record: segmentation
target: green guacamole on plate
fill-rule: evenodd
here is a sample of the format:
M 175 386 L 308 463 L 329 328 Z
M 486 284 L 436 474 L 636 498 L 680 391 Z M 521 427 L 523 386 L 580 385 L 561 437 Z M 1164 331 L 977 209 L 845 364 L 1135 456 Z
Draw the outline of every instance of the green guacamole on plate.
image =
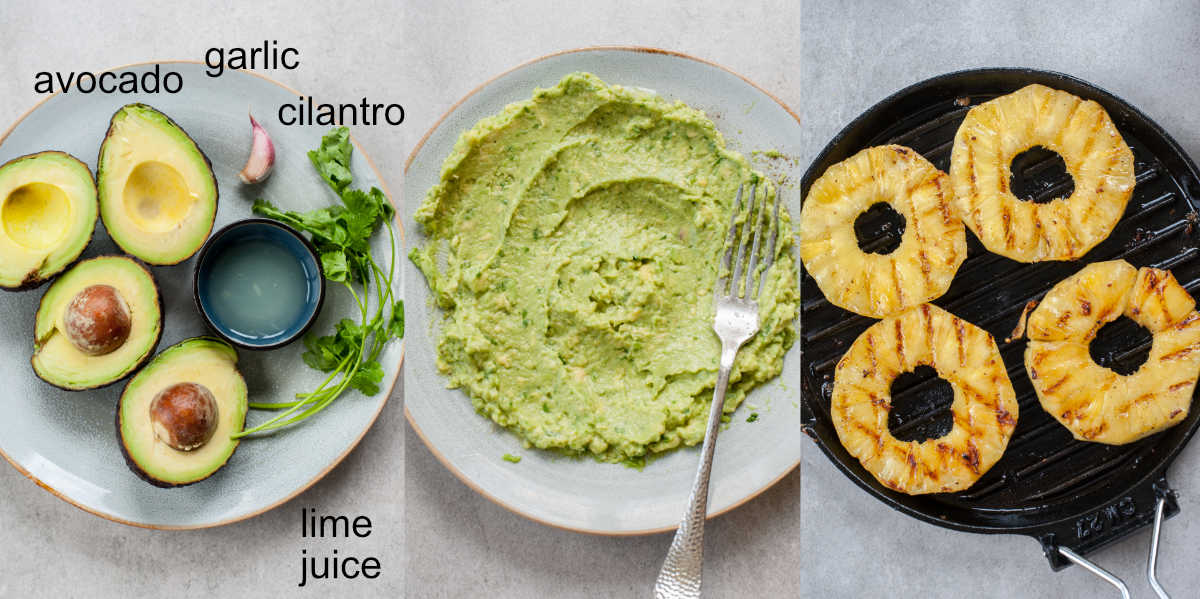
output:
M 721 348 L 712 328 L 712 291 L 737 186 L 762 179 L 741 155 L 726 149 L 722 136 L 702 112 L 642 90 L 609 85 L 590 74 L 576 73 L 480 122 L 462 134 L 415 216 L 429 241 L 409 254 L 424 274 L 443 317 L 438 328 L 437 365 L 452 387 L 465 390 L 477 411 L 519 435 L 531 446 L 590 454 L 605 462 L 639 461 L 647 455 L 702 441 Z M 724 410 L 733 413 L 750 389 L 778 375 L 793 337 L 799 298 L 790 219 L 783 209 L 776 259 L 759 300 L 761 331 L 737 355 Z

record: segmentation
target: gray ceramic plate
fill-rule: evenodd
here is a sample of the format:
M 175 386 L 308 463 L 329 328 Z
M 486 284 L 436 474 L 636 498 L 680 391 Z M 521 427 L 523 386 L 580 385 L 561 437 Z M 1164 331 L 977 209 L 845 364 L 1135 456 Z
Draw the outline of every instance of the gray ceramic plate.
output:
M 406 367 L 405 401 L 409 422 L 435 455 L 467 485 L 511 510 L 549 525 L 586 532 L 610 534 L 642 534 L 675 528 L 685 508 L 698 457 L 698 448 L 679 449 L 649 463 L 643 471 L 521 447 L 519 438 L 474 412 L 464 392 L 448 389 L 435 364 L 436 324 L 441 318 L 429 301 L 428 286 L 411 262 L 406 262 L 408 320 L 408 341 L 413 348 Z M 506 104 L 529 98 L 535 87 L 550 87 L 571 71 L 590 71 L 610 83 L 647 88 L 705 111 L 725 136 L 729 146 L 751 158 L 751 162 L 778 180 L 785 176 L 784 197 L 793 215 L 799 215 L 800 198 L 796 189 L 802 166 L 790 158 L 800 152 L 800 126 L 795 116 L 773 97 L 729 70 L 690 57 L 637 48 L 596 48 L 551 55 L 524 65 L 491 80 L 462 100 L 435 126 L 410 157 L 404 185 L 405 223 L 412 245 L 426 242 L 411 217 L 428 189 L 438 180 L 441 165 L 459 135 L 480 119 L 499 112 Z M 752 393 L 720 436 L 712 476 L 710 515 L 728 511 L 766 489 L 798 465 L 801 453 L 799 402 L 799 347 L 788 352 L 782 377 Z M 767 160 L 750 155 L 753 150 L 777 150 L 786 158 Z M 760 415 L 754 423 L 746 423 L 750 404 Z M 523 456 L 517 465 L 501 459 L 507 453 Z
M 46 286 L 31 291 L 0 294 L 0 379 L 6 387 L 0 398 L 0 451 L 14 466 L 59 497 L 87 511 L 123 523 L 156 528 L 193 528 L 225 524 L 260 513 L 298 494 L 334 467 L 356 444 L 377 417 L 400 370 L 403 344 L 393 342 L 380 359 L 385 369 L 384 388 L 372 398 L 351 391 L 313 419 L 268 438 L 244 441 L 225 468 L 200 483 L 177 489 L 159 489 L 144 483 L 125 467 L 115 434 L 114 411 L 124 381 L 102 389 L 72 393 L 59 390 L 37 379 L 30 366 L 34 314 Z M 163 111 L 187 131 L 212 162 L 221 195 L 214 230 L 230 222 L 251 216 L 251 201 L 261 196 L 287 208 L 307 210 L 337 201 L 312 168 L 305 153 L 318 145 L 326 127 L 280 127 L 273 114 L 281 103 L 296 102 L 297 93 L 260 76 L 232 71 L 215 80 L 206 76 L 200 63 L 167 63 L 161 69 L 179 71 L 185 83 L 181 93 L 140 95 L 66 94 L 50 97 L 18 122 L 0 144 L 0 162 L 48 148 L 69 152 L 94 168 L 98 150 L 112 114 L 123 104 L 140 100 Z M 316 386 L 322 377 L 301 363 L 302 344 L 267 352 L 240 351 L 239 365 L 254 401 L 280 401 Z M 190 286 L 194 257 L 176 266 L 151 268 L 162 293 L 165 321 L 159 351 L 184 338 L 208 333 L 194 307 Z M 277 160 L 273 174 L 263 185 L 242 186 L 236 176 L 248 154 L 251 134 L 247 114 L 251 109 L 269 131 L 276 144 Z M 312 330 L 324 334 L 340 318 L 358 312 L 343 289 L 330 285 L 322 314 Z M 356 148 L 352 166 L 357 186 L 383 185 L 361 148 Z M 99 224 L 84 257 L 120 252 Z M 268 413 L 251 410 L 248 424 L 266 419 Z M 387 236 L 376 236 L 375 245 L 386 252 Z M 152 66 L 135 66 L 122 69 L 142 72 Z

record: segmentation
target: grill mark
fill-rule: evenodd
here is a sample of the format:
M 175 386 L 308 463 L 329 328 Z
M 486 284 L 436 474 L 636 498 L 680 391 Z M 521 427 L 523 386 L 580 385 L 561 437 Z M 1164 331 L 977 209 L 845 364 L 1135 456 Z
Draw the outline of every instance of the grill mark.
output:
M 976 162 L 973 144 L 967 144 L 967 163 L 969 175 L 969 185 L 968 200 L 970 211 L 976 225 L 975 230 L 978 235 L 982 235 L 984 229 L 979 207 L 983 200 L 979 196 L 978 184 L 976 174 Z
M 1090 341 L 1097 335 L 1100 329 L 1112 320 L 1116 318 L 1119 314 L 1114 315 L 1111 306 L 1106 306 L 1098 315 L 1093 325 L 1084 337 L 1084 340 Z M 1135 308 L 1132 312 L 1133 315 L 1139 314 L 1139 311 Z
M 893 259 L 889 261 L 891 268 L 891 275 L 896 294 L 898 306 L 905 306 L 905 295 L 898 271 L 897 260 Z
M 1135 408 L 1139 404 L 1152 400 L 1154 397 L 1154 393 L 1145 393 L 1128 402 L 1122 406 L 1118 413 L 1125 416 L 1131 410 Z
M 1183 409 L 1175 409 L 1169 414 L 1168 419 L 1172 419 L 1179 415 L 1179 414 L 1183 413 Z
M 1090 315 L 1091 311 L 1091 304 L 1088 300 L 1083 300 L 1080 305 L 1082 314 L 1086 316 L 1086 315 Z
M 1001 427 L 1010 427 L 1015 426 L 1016 420 L 1005 408 L 996 408 L 997 422 Z
M 902 323 L 900 319 L 895 319 L 894 324 L 895 334 L 897 350 L 897 354 L 902 365 L 907 365 L 907 361 L 904 350 L 904 342 L 902 330 Z
M 1070 311 L 1064 311 L 1056 320 L 1056 328 L 1064 328 L 1073 315 Z
M 979 475 L 979 452 L 973 440 L 967 440 L 967 452 L 960 456 L 966 465 L 974 474 Z
M 1192 311 L 1181 321 L 1175 325 L 1175 330 L 1181 330 L 1186 328 L 1199 319 L 1200 319 L 1200 314 L 1195 311 Z
M 965 333 L 963 321 L 955 317 L 953 320 L 954 322 L 956 339 L 958 347 L 959 361 L 960 366 L 965 367 L 966 365 L 965 344 L 964 337 Z
M 1073 97 L 1073 104 L 1067 116 L 1063 121 L 1063 126 L 1059 127 L 1054 138 L 1056 145 L 1062 147 L 1063 134 L 1069 130 L 1071 121 L 1082 103 L 1081 99 L 1077 97 Z
M 930 309 L 928 304 L 922 304 L 920 308 L 922 317 L 923 317 L 924 331 L 926 336 L 925 341 L 926 345 L 931 346 L 933 335 L 933 330 Z
M 1193 381 L 1189 380 L 1185 380 L 1174 384 L 1168 387 L 1168 392 L 1175 392 L 1179 390 L 1183 389 L 1193 384 Z
M 1170 316 L 1165 295 L 1165 290 L 1167 281 L 1167 277 L 1171 277 L 1169 272 L 1160 280 L 1158 277 L 1160 273 L 1155 269 L 1148 269 L 1150 273 L 1147 278 L 1154 277 L 1154 293 L 1157 301 L 1163 314 L 1168 317 Z
M 1097 427 L 1085 431 L 1081 431 L 1082 436 L 1089 440 L 1094 439 L 1105 432 L 1108 428 L 1108 423 L 1102 421 Z
M 1177 359 L 1178 358 L 1183 357 L 1195 351 L 1200 348 L 1195 345 L 1190 345 L 1165 355 L 1160 358 L 1160 362 Z
M 1058 381 L 1045 389 L 1043 393 L 1049 394 L 1053 393 L 1064 383 L 1070 378 L 1070 374 L 1066 374 Z
M 1101 172 L 1108 176 L 1112 176 L 1114 167 L 1119 157 L 1118 152 L 1114 152 L 1109 155 L 1106 163 Z M 1105 192 L 1103 180 L 1102 178 L 1101 181 L 1096 191 L 1097 196 L 1102 196 Z
M 1012 249 L 1014 243 L 1011 221 L 1011 212 L 1007 202 L 1001 201 L 1002 221 L 1006 248 Z
M 938 209 L 942 215 L 943 224 L 949 227 L 954 225 L 954 219 L 949 206 L 949 202 L 946 199 L 945 192 L 943 188 L 943 181 L 945 177 L 942 173 L 938 172 L 932 177 L 932 183 L 936 189 Z
M 1067 248 L 1070 255 L 1075 255 L 1082 244 L 1080 242 L 1073 225 L 1068 218 L 1063 228 L 1067 235 Z
M 910 195 L 908 198 L 909 204 L 909 211 L 913 216 L 911 226 L 914 236 L 917 240 L 918 254 L 923 281 L 925 285 L 925 294 L 933 287 L 930 275 L 932 268 L 925 249 L 927 247 L 924 234 L 920 227 L 921 219 L 917 217 L 917 209 L 914 197 Z M 944 204 L 940 195 L 938 196 L 939 205 Z M 906 232 L 908 231 L 909 225 L 906 225 Z
M 864 378 L 874 376 L 877 372 L 877 362 L 876 351 L 873 332 L 869 329 L 866 333 L 867 347 L 868 347 L 870 367 L 869 374 L 864 374 Z
M 857 421 L 852 421 L 851 424 L 858 430 L 865 435 L 877 441 L 880 441 L 880 435 L 874 429 L 863 424 Z
M 1082 161 L 1086 160 L 1091 153 L 1097 136 L 1098 126 L 1102 122 L 1103 108 L 1096 113 L 1096 117 L 1087 128 L 1088 134 L 1085 140 L 1085 144 L 1079 153 L 1080 159 Z M 1088 104 L 1088 101 L 1083 104 Z

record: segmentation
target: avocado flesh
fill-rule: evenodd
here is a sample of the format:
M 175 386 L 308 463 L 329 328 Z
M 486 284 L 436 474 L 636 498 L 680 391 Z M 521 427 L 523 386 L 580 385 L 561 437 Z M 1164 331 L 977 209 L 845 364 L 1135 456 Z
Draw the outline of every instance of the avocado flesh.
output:
M 130 104 L 115 112 L 100 150 L 97 172 L 97 184 L 101 217 L 110 236 L 126 252 L 150 264 L 167 265 L 179 263 L 194 254 L 203 244 L 212 228 L 218 201 L 217 184 L 208 159 L 184 130 L 162 113 L 144 104 Z
M 63 270 L 78 258 L 92 237 L 98 210 L 96 187 L 90 169 L 75 157 L 62 152 L 48 151 L 13 159 L 0 167 L 0 289 L 26 289 L 36 287 Z
M 246 385 L 236 366 L 238 355 L 235 349 L 221 340 L 205 337 L 198 337 L 183 341 L 161 352 L 129 382 L 121 396 L 117 416 L 117 431 L 127 463 L 134 472 L 152 484 L 167 487 L 187 485 L 207 478 L 222 467 L 233 454 L 240 442 L 230 437 L 243 429 L 248 406 Z M 150 405 L 156 395 L 167 387 L 184 382 L 201 384 L 210 391 L 217 403 L 217 426 L 212 438 L 196 449 L 185 451 L 174 449 L 157 437 L 150 416 Z
M 152 276 L 145 268 L 130 258 L 122 256 L 102 256 L 83 261 L 55 280 L 43 296 L 35 317 L 35 348 L 31 361 L 36 375 L 51 384 L 69 390 L 94 388 L 117 381 L 138 368 L 149 356 L 157 345 L 161 332 L 162 319 L 158 289 Z M 64 316 L 66 307 L 79 292 L 88 287 L 97 284 L 111 285 L 118 291 L 129 307 L 132 328 L 126 341 L 113 352 L 98 356 L 86 354 L 70 342 L 65 333 Z

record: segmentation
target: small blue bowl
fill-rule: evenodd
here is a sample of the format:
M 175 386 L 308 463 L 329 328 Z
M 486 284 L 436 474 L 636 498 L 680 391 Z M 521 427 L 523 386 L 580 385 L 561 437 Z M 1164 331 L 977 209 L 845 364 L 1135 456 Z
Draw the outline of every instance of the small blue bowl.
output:
M 199 253 L 194 272 L 193 290 L 197 308 L 207 325 L 220 337 L 238 347 L 253 350 L 265 350 L 279 348 L 302 336 L 313 324 L 323 304 L 325 292 L 325 279 L 320 261 L 311 243 L 292 227 L 273 220 L 258 218 L 252 218 L 235 222 L 222 228 L 207 241 Z M 237 330 L 217 317 L 212 300 L 212 276 L 215 264 L 224 251 L 239 244 L 254 241 L 265 241 L 279 246 L 296 259 L 302 269 L 305 282 L 303 305 L 296 320 L 276 333 L 256 335 Z

